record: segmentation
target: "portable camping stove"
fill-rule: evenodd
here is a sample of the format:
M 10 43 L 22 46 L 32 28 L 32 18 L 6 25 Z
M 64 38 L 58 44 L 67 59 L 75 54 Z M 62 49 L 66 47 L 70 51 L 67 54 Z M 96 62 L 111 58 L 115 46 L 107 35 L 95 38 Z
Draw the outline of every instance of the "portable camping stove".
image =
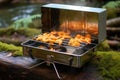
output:
M 47 5 L 43 5 L 41 9 L 42 13 L 42 34 L 38 35 L 32 39 L 26 41 L 22 43 L 24 55 L 29 56 L 31 56 L 31 58 L 35 58 L 40 59 L 45 61 L 31 67 L 32 68 L 46 62 L 48 64 L 53 64 L 54 68 L 59 79 L 60 79 L 58 72 L 54 63 L 64 64 L 65 65 L 77 68 L 79 68 L 90 59 L 91 56 L 93 55 L 95 47 L 100 43 L 104 41 L 106 37 L 106 9 L 87 7 L 70 5 L 58 4 L 45 4 Z

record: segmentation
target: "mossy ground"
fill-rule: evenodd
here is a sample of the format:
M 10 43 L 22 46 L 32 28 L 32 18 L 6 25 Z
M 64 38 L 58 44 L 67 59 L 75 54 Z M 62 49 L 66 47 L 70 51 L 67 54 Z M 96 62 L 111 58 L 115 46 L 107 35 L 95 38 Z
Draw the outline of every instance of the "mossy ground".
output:
M 36 34 L 40 34 L 41 33 L 40 29 L 30 28 L 22 28 L 16 29 L 12 27 L 8 27 L 6 28 L 1 28 L 0 31 L 0 36 L 10 36 L 14 34 L 15 32 L 19 34 L 19 35 L 23 35 L 27 37 L 32 37 L 36 35 Z
M 98 70 L 98 71 L 100 74 L 104 79 L 105 80 L 119 80 L 120 78 L 120 52 L 116 51 L 112 51 L 112 48 L 111 50 L 108 44 L 107 40 L 106 40 L 98 46 L 97 51 L 95 55 L 95 56 L 92 61 L 93 61 L 93 65 L 94 64 L 97 66 Z
M 1 42 L 0 43 L 0 51 L 6 51 L 12 53 L 13 56 L 22 56 L 23 55 L 22 52 L 22 47 L 13 45 L 14 44 L 9 44 Z
M 97 51 L 96 56 L 93 61 L 95 62 L 93 62 L 96 66 L 97 64 L 98 70 L 100 74 L 104 79 L 105 80 L 119 80 L 120 78 L 120 52 L 114 51 Z
M 11 43 L 15 45 L 20 45 L 20 43 L 26 40 L 26 39 L 34 37 L 36 35 L 40 34 L 41 33 L 40 29 L 30 28 L 22 28 L 16 29 L 12 27 L 7 27 L 9 28 L 1 28 L 0 31 L 0 39 L 2 42 Z
M 24 38 L 28 38 L 32 37 L 41 33 L 41 31 L 37 29 L 33 28 L 22 28 L 16 29 L 12 27 L 9 27 L 5 28 L 1 28 L 0 31 L 0 41 L 1 39 L 0 46 L 0 51 L 6 51 L 10 52 L 14 55 L 18 55 L 21 56 L 22 54 L 22 47 L 20 47 L 20 44 L 23 39 L 24 41 Z M 19 47 L 17 46 L 14 45 L 19 45 Z M 7 44 L 8 43 L 10 44 Z

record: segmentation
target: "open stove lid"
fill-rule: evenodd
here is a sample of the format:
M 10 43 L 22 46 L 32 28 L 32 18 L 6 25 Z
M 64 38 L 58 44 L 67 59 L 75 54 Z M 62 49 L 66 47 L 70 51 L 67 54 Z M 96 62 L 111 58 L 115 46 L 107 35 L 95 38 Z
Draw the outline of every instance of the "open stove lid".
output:
M 91 7 L 80 6 L 70 5 L 66 4 L 68 5 L 64 4 L 54 4 L 50 3 L 52 4 L 43 5 L 42 7 L 50 8 L 63 9 L 69 10 L 82 11 L 86 12 L 85 11 L 87 12 L 91 12 L 100 13 L 104 11 L 106 11 L 106 9 L 97 8 Z
M 47 5 L 43 5 L 41 9 L 42 13 L 42 30 L 43 34 L 45 32 L 50 32 L 54 30 L 59 31 L 58 29 L 65 29 L 66 31 L 66 27 L 70 32 L 76 33 L 77 31 L 77 33 L 84 34 L 83 32 L 91 34 L 93 38 L 95 38 L 99 40 L 96 42 L 100 43 L 106 39 L 106 10 L 101 8 L 86 7 L 82 6 L 67 5 L 63 4 L 45 4 Z

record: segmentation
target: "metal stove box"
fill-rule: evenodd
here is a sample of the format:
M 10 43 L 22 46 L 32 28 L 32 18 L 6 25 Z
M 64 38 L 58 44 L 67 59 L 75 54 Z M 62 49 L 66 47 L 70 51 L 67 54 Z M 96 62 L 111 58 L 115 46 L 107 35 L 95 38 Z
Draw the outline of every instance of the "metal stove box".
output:
M 88 7 L 80 6 L 69 5 L 61 4 L 46 4 L 41 7 L 42 15 L 42 31 L 43 33 L 48 32 L 55 30 L 57 31 L 60 30 L 69 30 L 73 35 L 77 33 L 82 35 L 86 34 L 86 33 L 91 35 L 92 37 L 92 41 L 91 43 L 81 47 L 76 47 L 66 46 L 62 46 L 66 48 L 68 52 L 53 51 L 46 49 L 40 48 L 37 46 L 44 45 L 48 45 L 45 43 L 41 43 L 43 42 L 36 41 L 32 39 L 24 42 L 22 43 L 24 55 L 27 56 L 29 56 L 41 59 L 42 60 L 49 60 L 53 62 L 62 64 L 74 67 L 79 68 L 85 63 L 87 62 L 94 52 L 95 47 L 104 40 L 105 40 L 106 36 L 106 11 L 105 9 Z M 55 46 L 56 48 L 56 45 Z

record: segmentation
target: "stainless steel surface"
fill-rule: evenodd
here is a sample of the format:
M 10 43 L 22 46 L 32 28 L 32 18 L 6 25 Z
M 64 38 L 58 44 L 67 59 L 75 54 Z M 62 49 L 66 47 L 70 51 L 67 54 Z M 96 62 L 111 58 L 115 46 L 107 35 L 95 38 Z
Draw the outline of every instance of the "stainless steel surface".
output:
M 38 47 L 41 45 L 34 46 L 36 45 L 32 45 L 34 44 L 34 40 L 32 43 L 28 42 L 32 40 L 29 40 L 27 41 L 23 43 L 22 43 L 24 55 L 29 56 L 29 54 L 30 54 L 36 58 L 39 58 L 43 60 L 48 60 L 48 56 L 54 56 L 52 57 L 53 61 L 53 62 L 62 64 L 74 67 L 80 67 L 86 62 L 87 62 L 94 52 L 94 48 L 96 47 L 96 44 L 89 44 L 93 46 L 86 46 L 88 45 L 84 46 L 87 48 L 82 47 L 81 49 L 79 48 L 73 48 L 75 52 L 71 53 L 66 52 L 52 51 L 48 50 L 50 49 L 43 49 Z M 68 48 L 67 46 L 66 48 Z
M 99 30 L 98 28 L 99 31 L 98 38 L 99 41 L 98 42 L 100 43 L 106 39 L 106 11 L 103 12 L 98 15 L 99 19 L 98 17 L 99 21 L 98 26 Z
M 105 9 L 98 8 L 90 7 L 80 6 L 70 5 L 66 4 L 68 5 L 64 4 L 46 4 L 48 5 L 43 5 L 43 7 L 50 8 L 62 9 L 71 10 L 77 11 L 81 11 L 86 12 L 84 11 L 88 12 L 91 12 L 100 13 L 105 11 Z
M 93 38 L 94 38 L 98 39 L 98 43 L 100 43 L 106 39 L 106 10 L 102 8 L 97 8 L 81 6 L 68 5 L 62 4 L 46 4 L 48 5 L 43 5 L 42 8 L 42 13 L 43 11 L 42 18 L 42 26 L 43 24 L 42 31 L 44 32 L 48 32 L 54 30 L 60 30 L 69 31 L 73 33 L 74 34 L 78 33 L 83 35 L 87 33 L 91 34 Z M 47 30 L 48 29 L 50 30 Z

